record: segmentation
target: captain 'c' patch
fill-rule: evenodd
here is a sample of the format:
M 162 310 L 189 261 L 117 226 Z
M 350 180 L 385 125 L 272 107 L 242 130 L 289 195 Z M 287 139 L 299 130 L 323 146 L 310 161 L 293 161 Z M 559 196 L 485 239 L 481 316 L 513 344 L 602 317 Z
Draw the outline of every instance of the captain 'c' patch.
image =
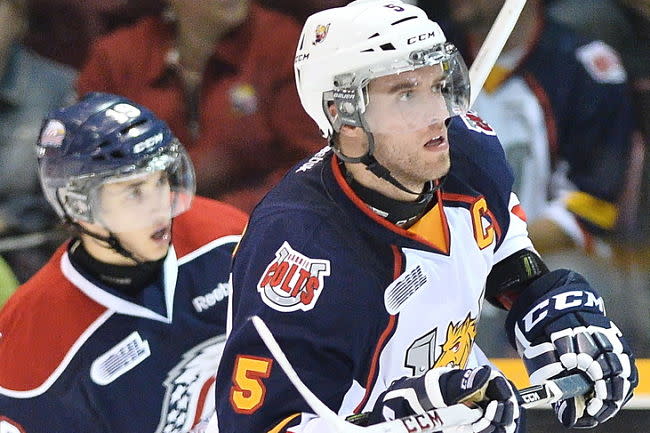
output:
M 277 311 L 288 312 L 300 310 L 307 311 L 313 309 L 324 287 L 324 277 L 330 276 L 330 261 L 322 259 L 312 259 L 293 249 L 287 241 L 275 252 L 275 258 L 266 268 L 258 284 L 257 289 L 264 303 Z

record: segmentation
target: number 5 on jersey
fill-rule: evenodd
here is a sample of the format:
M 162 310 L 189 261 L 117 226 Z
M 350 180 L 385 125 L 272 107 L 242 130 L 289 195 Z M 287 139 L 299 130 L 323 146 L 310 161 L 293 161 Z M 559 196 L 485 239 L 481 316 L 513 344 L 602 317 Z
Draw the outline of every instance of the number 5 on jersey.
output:
M 232 379 L 233 384 L 230 393 L 230 399 L 232 407 L 237 413 L 246 414 L 251 414 L 261 407 L 264 402 L 266 394 L 266 388 L 262 380 L 270 376 L 273 360 L 268 358 L 258 357 L 246 355 L 238 355 L 235 362 Z

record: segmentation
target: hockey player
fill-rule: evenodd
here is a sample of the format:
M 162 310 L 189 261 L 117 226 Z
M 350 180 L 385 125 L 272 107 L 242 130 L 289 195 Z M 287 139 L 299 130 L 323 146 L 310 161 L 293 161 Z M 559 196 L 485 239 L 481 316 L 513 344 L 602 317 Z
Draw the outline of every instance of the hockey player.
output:
M 474 106 L 499 133 L 499 137 L 515 176 L 515 190 L 529 217 L 528 225 L 530 236 L 540 253 L 578 247 L 578 254 L 584 255 L 583 250 L 593 253 L 596 245 L 603 242 L 603 235 L 614 232 L 619 211 L 617 205 L 623 190 L 628 170 L 634 124 L 633 105 L 625 72 L 617 52 L 601 41 L 589 40 L 545 17 L 543 0 L 529 0 L 526 5 L 516 26 Z M 451 21 L 462 31 L 465 42 L 464 54 L 475 56 L 479 50 L 477 42 L 484 38 L 504 1 L 455 0 L 450 8 Z
M 471 425 L 473 432 L 512 432 L 518 430 L 519 416 L 515 389 L 488 363 L 474 343 L 483 299 L 510 310 L 506 326 L 511 343 L 517 346 L 535 383 L 579 370 L 594 383 L 594 393 L 559 403 L 555 408 L 564 425 L 592 426 L 611 418 L 630 396 L 638 380 L 633 358 L 623 336 L 606 315 L 601 298 L 580 275 L 565 269 L 549 272 L 527 237 L 525 215 L 511 191 L 513 180 L 495 132 L 477 116 L 466 111 L 469 89 L 467 71 L 454 46 L 447 43 L 441 29 L 418 8 L 399 1 L 358 0 L 346 6 L 315 13 L 305 22 L 295 61 L 297 83 L 302 103 L 331 145 L 293 169 L 255 209 L 233 261 L 230 333 L 216 379 L 218 432 L 330 432 L 327 421 L 315 415 L 272 358 L 248 318 L 254 314 L 264 319 L 304 382 L 327 405 L 341 416 L 368 413 L 360 418 L 372 423 L 471 400 L 486 408 L 482 418 Z
M 0 313 L 0 431 L 30 433 L 59 432 L 186 432 L 214 410 L 213 392 L 214 376 L 223 346 L 227 301 L 229 294 L 228 275 L 232 252 L 245 225 L 246 216 L 234 208 L 208 199 L 194 198 L 195 184 L 193 167 L 181 143 L 173 136 L 168 127 L 149 110 L 117 95 L 94 93 L 72 106 L 54 111 L 45 119 L 37 146 L 40 178 L 47 200 L 75 232 L 72 240 L 61 246 L 44 268 L 17 291 Z

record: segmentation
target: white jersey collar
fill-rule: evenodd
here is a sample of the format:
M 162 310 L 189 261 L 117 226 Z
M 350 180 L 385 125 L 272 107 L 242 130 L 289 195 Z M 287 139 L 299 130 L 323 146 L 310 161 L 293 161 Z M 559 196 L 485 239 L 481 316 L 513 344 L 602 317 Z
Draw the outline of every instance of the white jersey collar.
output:
M 159 314 L 152 310 L 140 305 L 126 300 L 110 293 L 91 282 L 75 269 L 70 260 L 67 252 L 64 253 L 61 259 L 61 269 L 65 277 L 77 287 L 85 294 L 96 302 L 115 312 L 122 314 L 150 319 L 166 323 L 171 323 L 173 315 L 173 302 L 178 272 L 178 261 L 173 246 L 170 246 L 168 253 L 164 261 L 163 267 L 164 294 L 166 305 L 166 309 L 167 317 Z

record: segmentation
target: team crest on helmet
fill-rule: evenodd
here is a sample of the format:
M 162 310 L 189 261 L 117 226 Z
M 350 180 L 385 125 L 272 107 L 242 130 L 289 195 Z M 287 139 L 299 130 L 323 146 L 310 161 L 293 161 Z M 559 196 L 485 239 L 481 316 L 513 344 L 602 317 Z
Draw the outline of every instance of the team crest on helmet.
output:
M 64 139 L 66 131 L 65 126 L 60 121 L 56 120 L 49 120 L 45 127 L 44 127 L 39 140 L 39 145 L 43 147 L 60 147 Z
M 258 291 L 261 295 L 263 302 L 273 309 L 283 312 L 288 312 L 300 310 L 307 311 L 313 309 L 324 287 L 324 277 L 330 276 L 330 261 L 322 259 L 312 259 L 296 251 L 285 241 L 275 254 L 275 258 L 267 267 L 257 286 Z
M 326 25 L 319 25 L 316 27 L 315 34 L 315 38 L 312 44 L 315 45 L 321 42 L 325 39 L 327 35 L 329 30 L 330 25 L 329 23 Z

